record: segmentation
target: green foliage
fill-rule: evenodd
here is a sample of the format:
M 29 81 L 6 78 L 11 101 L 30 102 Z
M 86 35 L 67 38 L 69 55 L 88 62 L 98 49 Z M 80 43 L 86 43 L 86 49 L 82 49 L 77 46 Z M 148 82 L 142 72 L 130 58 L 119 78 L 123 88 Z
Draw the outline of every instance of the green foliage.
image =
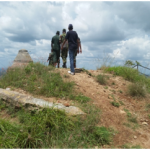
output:
M 90 76 L 93 76 L 89 71 L 83 68 L 82 67 L 82 71 L 86 73 Z
M 107 83 L 107 79 L 109 79 L 109 77 L 105 75 L 100 75 L 102 74 L 96 76 L 96 78 L 97 82 L 103 85 L 106 85 Z
M 112 85 L 115 85 L 115 82 L 112 82 Z
M 129 85 L 127 90 L 128 94 L 134 97 L 136 96 L 137 97 L 146 97 L 146 90 L 145 86 L 141 83 L 137 82 L 138 83 L 134 83 Z
M 81 103 L 85 103 L 90 101 L 91 99 L 90 98 L 80 94 L 80 95 L 75 96 L 74 99 L 75 100 Z
M 21 88 L 31 93 L 39 95 L 43 95 L 48 97 L 52 97 L 53 96 L 62 98 L 63 97 L 69 97 L 69 95 L 73 93 L 74 83 L 72 82 L 64 82 L 60 74 L 61 73 L 56 73 L 52 70 L 54 70 L 54 68 L 50 66 L 45 66 L 39 63 L 30 63 L 29 65 L 24 68 L 20 69 L 21 68 L 16 68 L 7 72 L 1 79 L 0 82 L 0 88 L 5 88 L 9 86 L 12 86 L 17 88 Z
M 114 96 L 115 95 L 111 95 L 111 97 L 112 97 L 114 101 L 110 102 L 113 106 L 117 107 L 121 106 L 120 105 L 116 100 Z
M 124 93 L 120 90 L 119 91 L 120 93 Z
M 129 67 L 123 66 L 117 66 L 115 67 L 109 67 L 105 69 L 105 73 L 106 72 L 112 73 L 116 75 L 121 76 L 126 80 L 133 82 L 134 84 L 128 87 L 129 94 L 132 96 L 145 97 L 147 92 L 150 92 L 150 78 L 148 78 L 143 75 L 139 74 L 139 72 L 135 69 Z M 137 61 L 136 63 L 138 63 Z M 130 91 L 131 89 L 131 93 Z
M 26 66 L 25 69 L 26 74 L 27 74 L 31 73 L 32 69 L 31 66 Z
M 142 75 L 139 75 L 138 71 L 136 69 L 128 68 L 130 67 L 121 66 L 118 66 L 114 67 L 110 67 L 105 69 L 106 72 L 112 73 L 116 75 L 121 76 L 126 80 L 133 82 L 134 82 L 140 79 Z
M 128 120 L 129 121 L 136 124 L 139 123 L 137 121 L 137 117 L 132 115 L 129 111 L 130 110 L 124 109 L 127 114 Z
M 112 105 L 116 107 L 119 107 L 120 105 L 118 102 L 114 101 L 110 103 L 112 104 Z
M 102 145 L 109 144 L 111 141 L 112 136 L 112 132 L 110 132 L 107 128 L 102 126 L 103 127 L 95 127 L 94 131 L 94 135 L 97 141 L 101 143 Z
M 118 102 L 122 105 L 123 105 L 125 104 L 121 101 Z
M 121 146 L 121 148 L 126 149 L 141 149 L 141 146 L 140 145 L 136 145 L 130 146 L 130 144 L 125 144 Z
M 13 112 L 19 120 L 19 124 L 14 123 L 4 120 L 0 119 L 0 148 L 82 148 L 90 148 L 96 145 L 100 146 L 105 144 L 105 145 L 110 143 L 112 138 L 113 131 L 108 128 L 102 127 L 94 127 L 98 123 L 99 111 L 96 107 L 83 103 L 83 105 L 80 104 L 83 110 L 87 114 L 83 119 L 83 116 L 67 116 L 63 111 L 52 109 L 45 108 L 41 111 L 29 112 L 23 108 L 17 109 L 19 110 Z M 12 107 L 11 105 L 7 107 Z M 7 109 L 10 110 L 10 108 Z
M 108 87 L 106 86 L 103 88 L 108 89 Z

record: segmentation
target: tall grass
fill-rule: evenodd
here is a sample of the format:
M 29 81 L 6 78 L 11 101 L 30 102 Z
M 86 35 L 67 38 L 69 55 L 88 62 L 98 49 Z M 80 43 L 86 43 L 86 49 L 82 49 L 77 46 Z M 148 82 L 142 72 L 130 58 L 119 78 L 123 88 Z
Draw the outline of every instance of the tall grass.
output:
M 0 81 L 0 88 L 5 88 L 9 86 L 12 86 L 17 88 L 21 88 L 29 92 L 34 94 L 43 95 L 49 97 L 53 96 L 58 97 L 68 97 L 71 92 L 72 94 L 73 86 L 74 88 L 74 83 L 72 82 L 64 82 L 60 74 L 61 73 L 58 73 L 54 72 L 54 68 L 49 66 L 45 66 L 39 63 L 32 63 L 30 64 L 24 68 L 14 68 L 14 69 L 9 71 L 3 76 L 2 77 Z
M 100 147 L 105 144 L 105 145 L 111 143 L 113 131 L 104 127 L 95 127 L 99 120 L 99 112 L 97 108 L 91 105 L 85 104 L 81 104 L 87 114 L 86 116 L 67 116 L 64 112 L 59 110 L 51 109 L 46 108 L 41 111 L 37 111 L 33 113 L 27 111 L 23 108 L 17 111 L 11 113 L 15 114 L 16 118 L 14 119 L 18 119 L 19 123 L 13 123 L 6 120 L 0 119 L 0 148 L 93 148 L 95 145 Z M 5 109 L 12 110 L 9 108 L 5 107 Z M 2 105 L 2 100 L 1 103 Z M 7 106 L 10 107 L 12 106 Z
M 150 92 L 150 78 L 148 78 L 143 75 L 139 74 L 139 72 L 135 69 L 129 67 L 123 66 L 118 66 L 114 67 L 111 67 L 105 68 L 105 72 L 107 72 L 112 73 L 116 75 L 121 76 L 126 80 L 133 82 L 133 84 L 128 87 L 128 93 L 132 96 L 138 96 L 145 97 L 147 91 Z

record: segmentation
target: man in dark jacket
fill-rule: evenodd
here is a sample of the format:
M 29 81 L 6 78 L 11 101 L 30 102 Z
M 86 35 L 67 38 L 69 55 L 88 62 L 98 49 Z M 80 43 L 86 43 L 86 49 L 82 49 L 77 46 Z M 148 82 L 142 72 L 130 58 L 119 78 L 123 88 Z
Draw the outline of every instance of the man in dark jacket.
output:
M 68 40 L 69 50 L 70 64 L 70 71 L 67 72 L 73 75 L 75 75 L 74 64 L 74 56 L 76 51 L 78 47 L 78 34 L 74 31 L 73 30 L 73 25 L 71 24 L 69 24 L 68 29 L 69 30 L 66 35 L 65 39 L 61 47 L 61 51 L 62 50 L 64 45 L 67 40 Z
M 60 32 L 58 31 L 57 31 L 55 36 L 53 36 L 51 42 L 51 46 L 53 54 L 53 62 L 55 67 L 58 62 L 58 69 L 59 67 L 59 63 L 60 59 L 59 61 L 60 53 L 60 49 L 59 36 Z

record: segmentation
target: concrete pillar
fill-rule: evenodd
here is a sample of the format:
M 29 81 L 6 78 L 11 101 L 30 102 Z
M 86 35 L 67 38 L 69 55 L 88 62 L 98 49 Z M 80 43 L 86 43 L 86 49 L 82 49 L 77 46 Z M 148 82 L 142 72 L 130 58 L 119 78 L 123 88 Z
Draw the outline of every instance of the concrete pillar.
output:
M 26 49 L 23 49 L 19 50 L 17 55 L 13 62 L 12 66 L 7 69 L 11 69 L 17 67 L 22 67 L 28 65 L 28 63 L 33 62 L 33 61 L 28 52 Z

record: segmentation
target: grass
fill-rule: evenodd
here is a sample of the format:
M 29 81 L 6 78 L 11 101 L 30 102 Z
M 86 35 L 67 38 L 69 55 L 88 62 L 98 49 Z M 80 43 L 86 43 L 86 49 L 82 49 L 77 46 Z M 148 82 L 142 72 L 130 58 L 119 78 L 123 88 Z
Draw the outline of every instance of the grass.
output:
M 110 103 L 112 104 L 112 105 L 116 107 L 119 107 L 121 105 L 117 102 L 114 101 Z
M 128 94 L 134 97 L 136 96 L 137 97 L 146 97 L 146 93 L 149 92 L 150 92 L 150 78 L 148 78 L 143 75 L 139 74 L 139 72 L 135 69 L 129 67 L 123 66 L 118 66 L 114 67 L 108 67 L 105 69 L 105 73 L 106 72 L 112 73 L 116 75 L 121 76 L 126 80 L 127 80 L 133 83 L 134 84 L 129 85 L 127 90 Z
M 118 107 L 120 106 L 119 102 L 117 102 L 114 96 L 115 95 L 111 95 L 111 97 L 112 97 L 114 101 L 110 102 L 113 106 Z
M 126 149 L 141 149 L 141 146 L 140 145 L 136 145 L 130 146 L 130 144 L 125 144 L 121 146 L 121 148 Z
M 0 111 L 5 111 L 10 118 L 17 120 L 19 120 L 14 122 L 4 119 L 0 118 L 0 148 L 59 148 L 92 148 L 96 146 L 100 147 L 103 145 L 109 144 L 112 140 L 113 136 L 113 131 L 108 128 L 104 127 L 96 127 L 100 119 L 100 112 L 98 108 L 90 103 L 91 99 L 85 96 L 81 93 L 74 92 L 74 82 L 65 82 L 58 71 L 56 71 L 53 67 L 49 66 L 45 66 L 39 63 L 32 63 L 22 69 L 18 68 L 11 70 L 2 76 L 0 82 L 0 88 L 12 87 L 13 88 L 20 88 L 33 94 L 39 95 L 43 95 L 49 97 L 54 97 L 70 99 L 74 101 L 76 106 L 80 107 L 87 115 L 69 116 L 64 112 L 59 110 L 46 108 L 32 111 L 28 111 L 28 109 L 22 107 L 16 108 L 12 106 L 5 104 L 3 100 L 0 100 Z M 63 78 L 68 78 L 67 74 L 65 77 Z
M 102 74 L 96 76 L 96 78 L 97 82 L 101 84 L 102 85 L 106 85 L 107 83 L 107 79 L 109 79 L 109 77 L 105 75 L 100 75 Z
M 146 97 L 146 89 L 142 83 L 140 83 L 136 82 L 138 83 L 133 83 L 128 86 L 127 92 L 130 96 L 135 97 Z
M 113 132 L 110 128 L 102 127 L 95 127 L 98 122 L 99 113 L 100 113 L 96 107 L 84 103 L 80 105 L 87 114 L 86 116 L 67 116 L 64 112 L 59 110 L 51 109 L 44 108 L 43 110 L 32 112 L 25 110 L 25 108 L 21 107 L 15 111 L 12 111 L 13 107 L 11 106 L 7 106 L 3 104 L 4 108 L 7 110 L 10 115 L 15 113 L 15 119 L 17 119 L 19 123 L 13 123 L 8 120 L 0 119 L 0 148 L 91 148 L 96 145 L 100 147 L 103 145 L 109 144 L 112 140 L 114 130 Z M 1 104 L 4 103 L 1 99 Z
M 126 112 L 128 118 L 128 122 L 129 121 L 135 124 L 138 124 L 137 119 L 137 117 L 132 115 L 129 111 L 128 109 L 124 109 L 125 113 Z
M 72 95 L 71 94 L 69 98 L 73 100 L 77 100 L 75 101 L 82 103 L 86 103 L 90 101 L 91 99 L 90 98 L 85 96 L 81 94 L 80 94 L 76 96 Z
M 84 68 L 82 68 L 82 71 L 88 74 L 88 75 L 93 77 L 93 76 L 89 71 Z
M 11 70 L 1 78 L 0 83 L 0 88 L 5 88 L 11 86 L 16 88 L 20 88 L 33 94 L 39 95 L 43 95 L 47 97 L 60 97 L 58 98 L 68 97 L 75 92 L 73 91 L 74 87 L 74 83 L 72 82 L 64 82 L 59 72 L 56 72 L 53 67 L 49 66 L 44 66 L 43 64 L 37 63 L 30 63 L 29 65 L 22 69 L 18 68 Z

